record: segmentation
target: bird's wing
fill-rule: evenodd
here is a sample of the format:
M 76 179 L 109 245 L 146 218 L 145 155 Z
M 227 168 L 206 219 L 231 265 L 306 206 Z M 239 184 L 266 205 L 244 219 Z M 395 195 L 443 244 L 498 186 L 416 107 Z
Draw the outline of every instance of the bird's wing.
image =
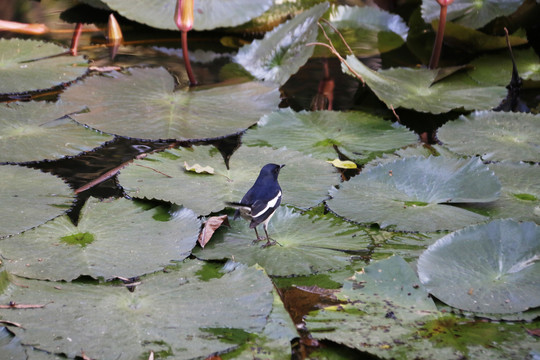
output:
M 281 191 L 279 190 L 277 194 L 269 200 L 258 200 L 253 203 L 251 207 L 251 214 L 252 220 L 250 224 L 250 229 L 255 227 L 267 219 L 279 206 L 281 202 Z

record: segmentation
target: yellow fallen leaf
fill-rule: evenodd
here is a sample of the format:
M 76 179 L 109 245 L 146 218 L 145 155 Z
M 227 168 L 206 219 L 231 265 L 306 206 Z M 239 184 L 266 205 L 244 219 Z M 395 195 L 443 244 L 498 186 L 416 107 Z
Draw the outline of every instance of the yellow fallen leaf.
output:
M 354 162 L 347 160 L 343 161 L 338 159 L 335 159 L 331 161 L 327 161 L 327 162 L 332 164 L 333 166 L 337 168 L 350 169 L 355 169 L 358 167 L 357 166 Z
M 188 171 L 199 173 L 203 173 L 214 174 L 214 170 L 212 167 L 208 166 L 203 166 L 199 164 L 194 164 L 193 166 L 189 166 L 187 162 L 184 162 L 184 168 Z

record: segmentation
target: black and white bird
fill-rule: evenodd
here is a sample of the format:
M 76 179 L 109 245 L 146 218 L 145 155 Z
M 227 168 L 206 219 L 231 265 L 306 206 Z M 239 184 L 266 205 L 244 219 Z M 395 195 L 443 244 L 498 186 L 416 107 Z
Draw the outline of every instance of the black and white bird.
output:
M 261 170 L 258 177 L 253 185 L 244 196 L 240 202 L 230 202 L 226 204 L 237 208 L 233 218 L 236 219 L 240 216 L 245 219 L 251 221 L 249 227 L 254 229 L 257 237 L 256 241 L 264 240 L 259 235 L 257 231 L 257 226 L 262 223 L 265 233 L 267 242 L 262 247 L 267 247 L 276 243 L 271 241 L 267 229 L 268 223 L 271 218 L 281 203 L 282 195 L 282 191 L 278 181 L 278 176 L 281 169 L 286 165 L 279 165 L 270 163 L 264 166 Z

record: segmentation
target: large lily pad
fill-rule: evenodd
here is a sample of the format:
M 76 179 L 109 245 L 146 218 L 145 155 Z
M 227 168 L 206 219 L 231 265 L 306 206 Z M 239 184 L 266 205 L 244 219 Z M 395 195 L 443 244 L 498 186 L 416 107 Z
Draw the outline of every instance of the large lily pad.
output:
M 274 3 L 270 0 L 198 0 L 194 2 L 194 24 L 193 26 L 195 30 L 208 30 L 220 27 L 230 27 L 242 24 L 260 15 L 269 8 Z M 178 0 L 131 0 L 127 2 L 123 0 L 101 0 L 111 8 L 128 18 L 158 28 L 172 30 L 179 30 L 174 21 L 174 16 Z
M 362 112 L 343 112 L 327 111 L 305 112 L 296 113 L 288 109 L 266 115 L 259 121 L 256 129 L 248 130 L 242 139 L 244 143 L 250 145 L 270 145 L 278 148 L 283 146 L 325 159 L 335 159 L 337 154 L 333 146 L 337 146 L 339 150 L 354 159 L 368 159 L 383 152 L 390 151 L 417 142 L 417 136 L 403 126 L 395 125 L 379 117 Z
M 304 155 L 298 152 L 283 149 L 275 150 L 268 148 L 252 148 L 243 146 L 233 154 L 229 161 L 230 169 L 227 169 L 221 155 L 215 147 L 199 146 L 192 149 L 173 149 L 158 153 L 136 161 L 121 172 L 119 176 L 120 183 L 131 197 L 151 198 L 164 200 L 183 205 L 202 215 L 222 210 L 225 206 L 225 202 L 239 201 L 253 184 L 263 166 L 268 163 L 286 164 L 280 174 L 279 182 L 283 190 L 283 204 L 293 205 L 300 208 L 308 208 L 316 205 L 327 198 L 328 189 L 339 182 L 339 176 L 328 163 Z M 215 174 L 201 173 L 186 170 L 185 162 L 189 168 L 197 164 L 203 167 L 210 166 Z
M 112 139 L 111 137 L 86 128 L 69 119 L 64 117 L 64 109 L 55 104 L 32 102 L 4 105 L 0 106 L 0 161 L 9 162 L 15 162 L 36 161 L 46 159 L 57 159 L 67 156 L 73 156 L 85 151 L 91 150 Z
M 405 68 L 395 68 L 380 70 L 376 72 L 368 68 L 354 56 L 348 54 L 346 61 L 364 80 L 377 96 L 381 100 L 389 107 L 397 108 L 402 107 L 418 111 L 436 114 L 450 111 L 454 109 L 477 110 L 486 110 L 495 107 L 503 100 L 507 93 L 506 87 L 498 86 L 480 86 L 465 75 L 456 74 L 440 81 L 436 80 L 440 70 Z M 351 74 L 343 63 L 342 68 L 344 72 Z
M 398 48 L 406 41 L 409 29 L 403 20 L 399 15 L 392 14 L 377 7 L 365 6 L 338 6 L 333 8 L 328 19 L 332 24 L 341 34 L 356 56 L 363 57 L 373 56 L 382 53 Z M 342 54 L 349 53 L 348 49 L 338 34 L 326 24 L 322 24 L 328 36 L 338 52 Z M 331 56 L 330 51 L 324 47 L 318 46 L 315 50 L 315 56 Z M 317 41 L 326 43 L 328 39 L 320 32 Z
M 89 112 L 73 115 L 74 120 L 107 133 L 136 138 L 153 139 L 210 139 L 240 132 L 257 122 L 262 115 L 276 109 L 280 102 L 277 86 L 258 82 L 252 82 L 197 91 L 174 90 L 175 84 L 174 79 L 164 68 L 130 69 L 130 74 L 112 73 L 108 76 L 96 76 L 88 78 L 83 82 L 71 86 L 60 98 L 71 111 L 79 111 L 87 107 Z
M 124 199 L 120 199 L 108 202 L 90 198 L 81 211 L 80 219 L 77 225 L 73 225 L 67 216 L 59 217 L 37 228 L 9 238 L 0 242 L 0 251 L 3 257 L 10 260 L 5 264 L 11 273 L 29 278 L 70 281 L 83 275 L 99 278 L 110 279 L 118 276 L 129 278 L 157 271 L 170 264 L 172 260 L 182 260 L 188 257 L 196 243 L 200 226 L 200 222 L 191 210 L 183 209 L 173 213 L 168 221 L 161 221 L 154 219 L 158 212 L 166 212 L 162 207 L 146 211 L 132 201 Z
M 370 243 L 369 237 L 360 227 L 345 223 L 334 224 L 321 218 L 302 215 L 285 207 L 281 207 L 276 212 L 269 224 L 268 230 L 271 238 L 280 244 L 261 249 L 261 242 L 253 243 L 256 238 L 254 230 L 249 228 L 249 222 L 242 220 L 231 222 L 231 228 L 224 229 L 203 249 L 198 249 L 193 253 L 200 259 L 230 259 L 250 265 L 257 264 L 263 267 L 269 275 L 278 276 L 290 276 L 307 275 L 327 271 L 341 269 L 350 264 L 351 254 L 368 253 L 367 247 Z
M 479 155 L 485 160 L 503 160 L 540 162 L 540 115 L 519 113 L 484 111 L 485 112 L 476 112 L 467 116 L 462 116 L 456 121 L 448 122 L 438 130 L 438 138 L 451 150 L 459 154 L 468 155 Z
M 433 295 L 450 305 L 465 310 L 488 313 L 513 313 L 540 306 L 540 288 L 537 283 L 540 270 L 540 226 L 531 222 L 519 223 L 512 220 L 496 220 L 490 223 L 465 228 L 441 238 L 421 255 L 418 261 L 418 269 L 420 280 Z
M 39 225 L 66 212 L 72 204 L 73 194 L 69 186 L 58 177 L 33 169 L 11 165 L 1 165 L 0 170 L 0 222 L 0 238 L 9 235 L 15 234 Z
M 64 56 L 54 56 L 64 53 L 69 52 L 69 50 L 54 44 L 33 40 L 9 39 L 0 39 L 0 52 L 2 56 L 0 60 L 0 93 L 17 93 L 51 88 L 77 79 L 87 72 L 87 61 L 81 56 L 74 57 L 68 54 Z
M 23 344 L 54 353 L 63 353 L 72 358 L 81 354 L 81 349 L 91 359 L 148 359 L 150 352 L 165 354 L 176 359 L 204 358 L 214 353 L 230 351 L 239 345 L 223 342 L 209 330 L 222 328 L 247 333 L 260 333 L 265 326 L 273 304 L 272 283 L 263 272 L 253 268 L 239 267 L 219 278 L 204 281 L 196 277 L 204 268 L 200 262 L 192 261 L 183 264 L 180 269 L 145 277 L 132 293 L 122 286 L 96 285 L 77 283 L 59 283 L 25 279 L 10 275 L 11 284 L 0 294 L 0 302 L 4 304 L 12 301 L 17 304 L 45 304 L 44 308 L 15 311 L 11 309 L 0 309 L 1 317 L 20 324 L 25 328 L 11 328 Z
M 329 5 L 325 2 L 303 12 L 285 23 L 280 25 L 264 36 L 263 40 L 254 40 L 252 43 L 241 48 L 233 60 L 240 64 L 256 78 L 274 82 L 282 85 L 310 58 L 313 53 L 313 47 L 309 47 L 305 44 L 315 41 L 317 36 L 318 28 L 317 22 L 324 12 L 328 9 Z
M 472 28 L 481 28 L 495 18 L 509 15 L 517 10 L 522 4 L 523 0 L 484 0 L 480 1 L 470 0 L 455 0 L 448 6 L 447 17 L 447 21 L 451 21 Z M 428 0 L 422 0 L 422 16 L 427 23 L 439 18 L 440 11 L 440 7 L 436 1 Z
M 495 172 L 496 176 L 500 179 L 502 186 L 500 199 L 492 203 L 484 204 L 479 206 L 493 218 L 510 218 L 521 221 L 533 221 L 540 225 L 540 165 L 532 165 L 520 163 L 501 162 L 497 163 L 489 164 L 489 168 Z
M 486 221 L 486 217 L 452 205 L 460 203 L 486 203 L 498 199 L 501 186 L 495 175 L 478 159 L 452 159 L 441 157 L 411 157 L 380 165 L 362 173 L 342 185 L 339 190 L 330 191 L 333 198 L 327 202 L 329 207 L 339 215 L 356 222 L 365 223 L 377 223 L 384 229 L 427 232 L 441 230 L 454 230 L 470 224 Z

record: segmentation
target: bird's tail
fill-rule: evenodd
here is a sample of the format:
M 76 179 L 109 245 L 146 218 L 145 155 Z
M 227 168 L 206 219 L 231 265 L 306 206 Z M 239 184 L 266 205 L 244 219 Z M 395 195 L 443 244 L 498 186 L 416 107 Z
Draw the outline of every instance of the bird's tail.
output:
M 232 207 L 236 208 L 236 210 L 234 214 L 233 220 L 236 220 L 239 216 L 240 218 L 240 209 L 250 209 L 249 205 L 244 204 L 239 202 L 225 202 L 226 205 Z

